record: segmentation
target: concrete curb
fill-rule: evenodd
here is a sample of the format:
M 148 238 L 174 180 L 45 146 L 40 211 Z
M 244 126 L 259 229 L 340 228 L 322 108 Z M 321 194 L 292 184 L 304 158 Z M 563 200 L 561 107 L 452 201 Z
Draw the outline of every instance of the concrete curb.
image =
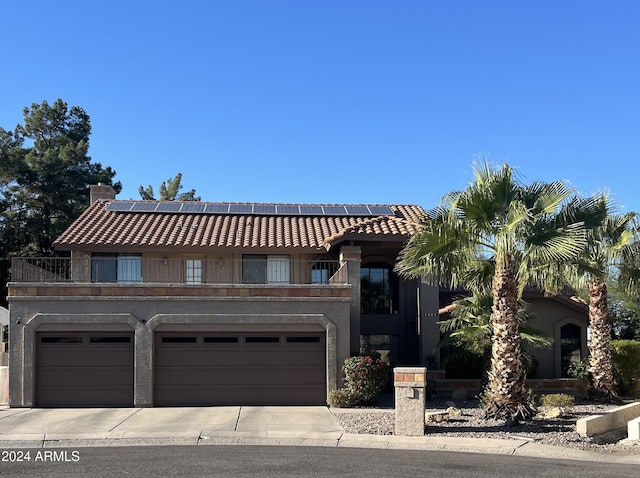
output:
M 343 434 L 337 437 L 333 433 L 321 438 L 318 433 L 313 436 L 259 436 L 230 432 L 209 437 L 204 433 L 182 432 L 167 436 L 160 433 L 130 433 L 122 434 L 96 433 L 74 434 L 26 434 L 0 435 L 0 449 L 26 449 L 137 446 L 155 446 L 194 445 L 215 446 L 238 445 L 328 447 L 436 451 L 522 456 L 537 458 L 609 463 L 636 464 L 640 465 L 640 446 L 637 455 L 610 454 L 554 446 L 514 439 L 481 439 L 450 437 L 408 437 L 373 435 Z

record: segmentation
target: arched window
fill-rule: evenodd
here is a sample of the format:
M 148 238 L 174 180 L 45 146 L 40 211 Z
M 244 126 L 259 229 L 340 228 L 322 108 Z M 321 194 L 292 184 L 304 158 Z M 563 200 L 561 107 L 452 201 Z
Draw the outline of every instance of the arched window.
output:
M 398 312 L 398 278 L 390 266 L 383 264 L 372 264 L 361 268 L 361 314 L 393 314 Z
M 569 323 L 560 327 L 560 348 L 561 370 L 561 377 L 569 377 L 568 371 L 571 365 L 578 364 L 582 359 L 582 334 L 581 327 L 577 325 Z

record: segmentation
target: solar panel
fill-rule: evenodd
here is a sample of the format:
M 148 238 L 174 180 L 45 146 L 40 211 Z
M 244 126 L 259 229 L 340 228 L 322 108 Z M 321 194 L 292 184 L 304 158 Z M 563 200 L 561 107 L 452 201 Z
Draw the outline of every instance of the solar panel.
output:
M 206 213 L 215 214 L 224 214 L 228 213 L 229 209 L 229 204 L 225 203 L 213 203 L 215 204 L 208 203 L 210 204 L 206 204 L 205 211 Z
M 276 212 L 276 206 L 273 204 L 254 204 L 253 207 L 253 213 L 256 214 L 275 214 Z
M 329 206 L 327 205 L 328 206 L 323 206 L 324 214 L 327 215 L 346 215 L 346 210 L 344 206 L 340 206 L 334 205 Z
M 310 205 L 303 205 L 299 207 L 301 215 L 321 215 L 323 214 L 323 210 L 322 206 Z
M 112 201 L 114 202 L 109 202 L 106 207 L 107 212 L 108 211 L 126 211 L 130 210 L 134 202 L 130 201 Z
M 159 204 L 158 204 L 155 211 L 158 212 L 179 212 L 181 207 L 182 207 L 182 203 L 178 202 L 164 202 Z
M 309 216 L 314 215 L 319 216 L 323 215 L 332 216 L 376 216 L 385 215 L 394 216 L 395 214 L 392 208 L 386 205 L 341 205 L 337 204 L 327 205 L 321 205 L 307 204 L 303 205 L 289 204 L 226 203 L 207 203 L 192 201 L 110 201 L 106 206 L 106 210 L 117 212 L 144 212 L 196 214 L 200 213 L 215 214 L 245 214 Z
M 193 201 L 195 202 L 182 202 L 182 207 L 180 211 L 180 212 L 195 213 L 203 213 L 205 209 L 205 204 L 198 202 Z
M 395 214 L 393 210 L 390 206 L 382 205 L 373 205 L 368 207 L 372 215 L 385 215 L 394 216 Z
M 299 215 L 300 214 L 299 207 L 298 205 L 276 205 L 277 214 L 295 215 Z
M 238 214 L 244 214 L 251 213 L 253 208 L 253 204 L 230 204 L 229 207 L 229 213 Z
M 347 214 L 352 215 L 368 216 L 370 214 L 369 209 L 367 206 L 347 205 L 349 206 L 345 206 L 345 208 L 347 212 Z
M 155 211 L 156 208 L 158 204 L 155 202 L 137 202 L 132 205 L 131 211 L 136 212 L 150 212 Z

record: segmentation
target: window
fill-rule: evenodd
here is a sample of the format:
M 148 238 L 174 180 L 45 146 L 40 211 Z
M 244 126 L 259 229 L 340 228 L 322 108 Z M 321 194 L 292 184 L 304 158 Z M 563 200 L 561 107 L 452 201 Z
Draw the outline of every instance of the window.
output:
M 198 259 L 187 259 L 185 262 L 185 282 L 188 284 L 202 284 L 202 260 Z
M 385 265 L 374 265 L 361 268 L 361 314 L 393 314 L 398 312 L 398 281 L 397 277 L 390 267 Z
M 142 282 L 141 254 L 94 254 L 91 259 L 92 281 L 97 282 L 117 282 L 121 283 L 134 282 Z
M 72 336 L 68 337 L 64 336 L 44 336 L 39 340 L 43 344 L 49 344 L 53 343 L 58 344 L 82 344 L 84 339 L 80 336 Z
M 287 336 L 286 338 L 286 342 L 289 343 L 320 343 L 321 341 L 320 337 L 318 336 Z
M 141 256 L 134 254 L 122 254 L 117 256 L 117 282 L 141 282 L 142 273 L 141 272 Z
M 242 281 L 246 284 L 290 284 L 290 257 L 286 255 L 248 255 L 243 255 L 242 264 Z
M 329 270 L 327 269 L 314 268 L 311 272 L 312 272 L 312 284 L 329 284 Z
M 249 344 L 250 343 L 279 343 L 280 341 L 280 337 L 276 336 L 248 336 L 246 337 L 245 338 L 245 343 Z
M 94 344 L 108 344 L 125 343 L 130 344 L 132 337 L 128 336 L 91 336 L 89 339 L 89 343 Z
M 573 324 L 566 324 L 560 328 L 560 345 L 561 367 L 561 377 L 569 377 L 569 370 L 571 366 L 579 364 L 582 359 L 582 355 L 581 351 L 582 345 L 582 332 L 580 326 Z
M 193 343 L 193 344 L 197 343 L 197 337 L 193 336 L 162 336 L 161 339 L 161 343 L 166 344 L 176 344 Z
M 372 357 L 379 358 L 389 365 L 398 363 L 399 343 L 399 339 L 398 335 L 360 335 L 360 353 L 362 354 L 371 355 Z
M 92 277 L 92 281 L 97 282 L 117 282 L 117 254 L 101 254 L 99 255 L 93 255 L 91 259 Z
M 239 340 L 237 336 L 205 336 L 203 339 L 203 343 L 239 343 Z

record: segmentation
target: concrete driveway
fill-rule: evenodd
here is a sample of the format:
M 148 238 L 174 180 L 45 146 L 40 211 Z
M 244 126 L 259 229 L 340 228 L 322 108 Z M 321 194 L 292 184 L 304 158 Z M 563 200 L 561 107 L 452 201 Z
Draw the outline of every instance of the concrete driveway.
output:
M 217 407 L 118 408 L 68 409 L 0 409 L 0 442 L 50 442 L 76 440 L 98 440 L 106 442 L 150 438 L 155 440 L 164 439 L 173 443 L 177 440 L 192 443 L 210 439 L 225 439 L 232 441 L 236 439 L 283 438 L 315 440 L 337 442 L 342 434 L 342 430 L 329 410 L 324 406 L 290 407 L 221 406 Z

